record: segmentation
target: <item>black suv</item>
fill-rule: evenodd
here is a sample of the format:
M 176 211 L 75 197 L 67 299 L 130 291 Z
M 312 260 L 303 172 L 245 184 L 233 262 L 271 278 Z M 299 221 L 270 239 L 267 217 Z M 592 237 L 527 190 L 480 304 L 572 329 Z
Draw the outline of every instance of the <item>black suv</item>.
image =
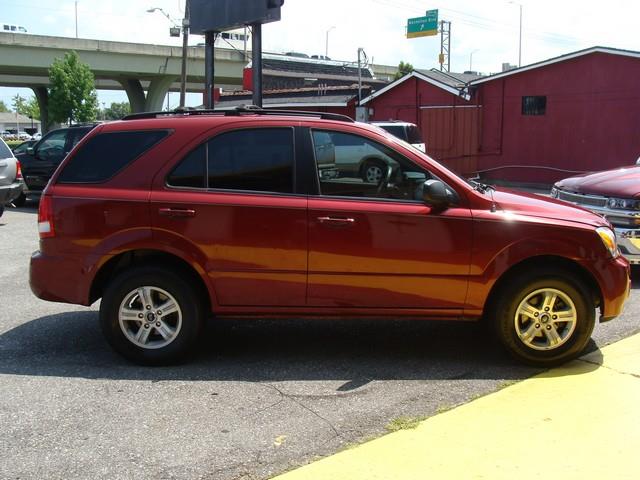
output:
M 14 202 L 17 206 L 24 204 L 27 194 L 34 193 L 39 194 L 45 187 L 58 166 L 64 158 L 79 141 L 98 124 L 93 123 L 66 127 L 50 131 L 36 144 L 24 153 L 16 154 L 16 157 L 21 163 L 26 189 Z

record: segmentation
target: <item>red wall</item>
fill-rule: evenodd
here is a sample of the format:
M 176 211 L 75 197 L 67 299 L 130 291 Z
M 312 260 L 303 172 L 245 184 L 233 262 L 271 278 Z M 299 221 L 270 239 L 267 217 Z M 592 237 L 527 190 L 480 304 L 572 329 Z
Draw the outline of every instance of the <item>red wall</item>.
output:
M 535 183 L 551 183 L 579 171 L 596 171 L 633 164 L 640 155 L 640 59 L 603 53 L 594 53 L 479 84 L 470 103 L 426 82 L 412 78 L 372 100 L 368 106 L 374 109 L 373 120 L 397 119 L 413 122 L 420 126 L 427 142 L 427 152 L 460 173 L 471 174 L 481 170 L 486 178 Z M 522 96 L 547 96 L 546 114 L 538 116 L 521 115 Z M 425 109 L 420 106 L 455 106 L 455 108 Z
M 481 144 L 477 164 L 480 170 L 504 167 L 484 174 L 489 177 L 525 182 L 549 183 L 571 175 L 573 171 L 596 171 L 633 164 L 640 154 L 640 59 L 600 53 L 595 53 L 480 84 L 477 100 L 483 106 Z M 537 116 L 521 115 L 521 104 L 523 95 L 547 95 L 546 115 Z M 547 168 L 503 168 L 510 165 L 515 165 Z

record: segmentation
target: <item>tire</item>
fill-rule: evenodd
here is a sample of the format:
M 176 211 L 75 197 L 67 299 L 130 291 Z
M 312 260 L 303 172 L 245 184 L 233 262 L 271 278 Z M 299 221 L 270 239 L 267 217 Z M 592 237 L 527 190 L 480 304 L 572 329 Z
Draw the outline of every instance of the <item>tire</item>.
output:
M 497 299 L 489 310 L 489 320 L 498 339 L 512 356 L 529 365 L 540 367 L 549 367 L 561 364 L 577 357 L 584 349 L 589 341 L 595 325 L 595 307 L 593 298 L 586 286 L 572 275 L 561 270 L 548 269 L 531 271 L 507 283 L 497 294 Z
M 14 202 L 12 202 L 15 207 L 22 207 L 25 205 L 26 201 L 26 196 L 23 191 L 17 198 L 12 201 Z
M 111 281 L 104 294 L 100 309 L 100 323 L 106 339 L 113 349 L 131 361 L 144 365 L 166 365 L 179 363 L 195 352 L 198 339 L 204 323 L 205 309 L 203 300 L 183 277 L 168 269 L 155 267 L 137 267 L 122 273 Z
M 385 174 L 386 170 L 386 165 L 382 162 L 373 160 L 365 161 L 361 171 L 361 176 L 364 182 L 371 183 L 380 184 L 384 179 Z
M 3 204 L 2 206 L 0 203 L 0 217 L 2 217 L 4 213 L 5 208 Z

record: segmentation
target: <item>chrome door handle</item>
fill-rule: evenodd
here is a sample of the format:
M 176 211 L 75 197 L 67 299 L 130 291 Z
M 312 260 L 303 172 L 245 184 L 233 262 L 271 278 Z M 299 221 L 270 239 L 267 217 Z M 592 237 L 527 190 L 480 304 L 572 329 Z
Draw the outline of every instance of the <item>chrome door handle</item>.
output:
M 335 217 L 323 216 L 321 217 L 317 217 L 317 220 L 321 223 L 346 226 L 355 223 L 355 219 L 347 217 Z
M 161 216 L 174 217 L 194 217 L 196 212 L 194 209 L 188 209 L 166 208 L 159 208 L 159 213 Z

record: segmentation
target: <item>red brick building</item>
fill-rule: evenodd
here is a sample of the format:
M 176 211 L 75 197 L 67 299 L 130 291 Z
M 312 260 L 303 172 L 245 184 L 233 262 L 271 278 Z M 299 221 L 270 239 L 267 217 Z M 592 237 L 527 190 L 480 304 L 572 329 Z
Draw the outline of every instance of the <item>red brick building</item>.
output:
M 487 77 L 453 74 L 449 76 L 429 71 L 415 71 L 364 99 L 362 103 L 369 108 L 370 118 L 375 120 L 398 119 L 414 122 L 420 127 L 426 140 L 428 153 L 463 174 L 479 173 L 486 178 L 535 183 L 549 183 L 577 172 L 596 171 L 632 164 L 640 155 L 640 52 L 594 47 Z

